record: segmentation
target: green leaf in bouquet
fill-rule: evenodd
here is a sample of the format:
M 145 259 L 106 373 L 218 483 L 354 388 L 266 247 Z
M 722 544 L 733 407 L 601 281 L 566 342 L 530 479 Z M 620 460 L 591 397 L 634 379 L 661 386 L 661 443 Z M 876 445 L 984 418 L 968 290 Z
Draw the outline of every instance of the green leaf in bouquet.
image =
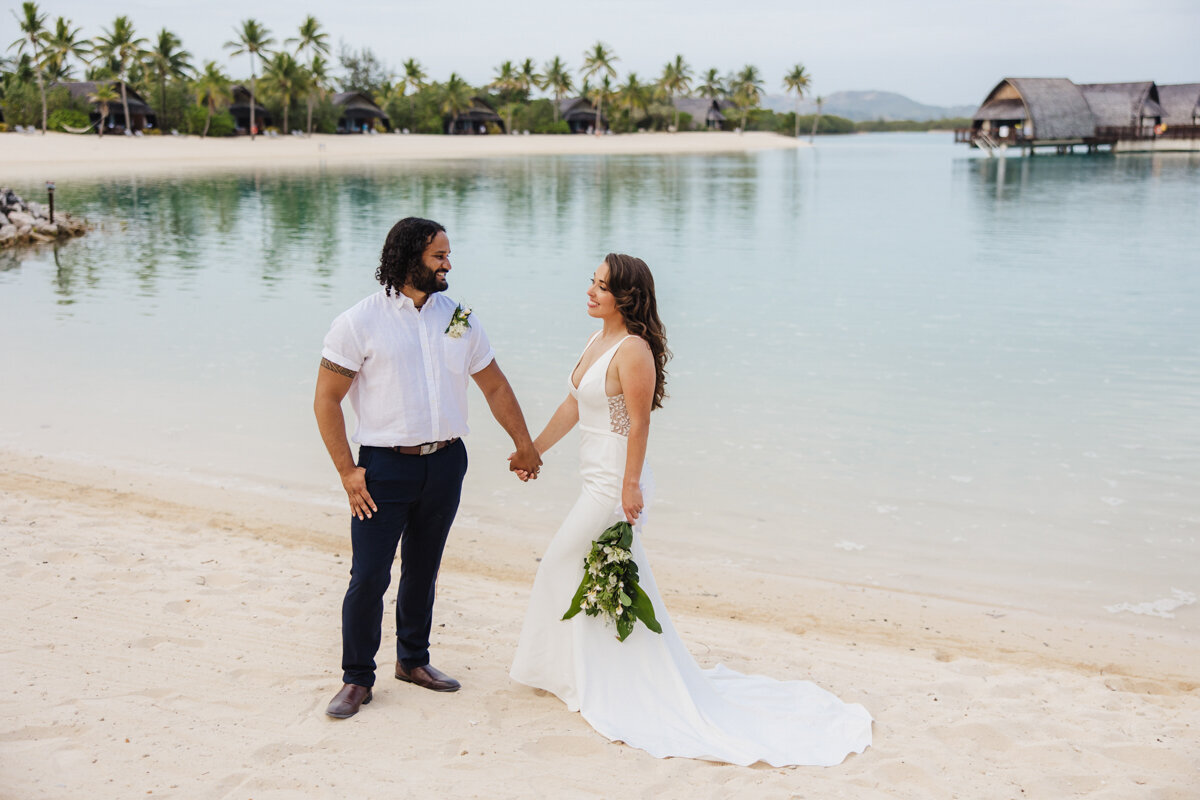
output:
M 658 634 L 662 634 L 662 628 L 656 619 L 652 603 L 644 591 L 635 583 L 632 587 L 633 600 L 630 610 L 634 616 L 645 624 L 647 628 Z
M 632 614 L 627 613 L 619 614 L 616 620 L 616 625 L 618 633 L 618 640 L 622 642 L 629 636 L 633 629 L 635 620 Z
M 588 584 L 588 575 L 585 569 L 584 576 L 575 594 L 567 611 L 561 619 L 566 620 L 572 618 L 580 612 L 582 601 L 587 592 Z
M 628 594 L 624 591 L 620 591 L 619 596 L 619 601 L 622 606 L 629 606 L 632 604 L 632 600 Z

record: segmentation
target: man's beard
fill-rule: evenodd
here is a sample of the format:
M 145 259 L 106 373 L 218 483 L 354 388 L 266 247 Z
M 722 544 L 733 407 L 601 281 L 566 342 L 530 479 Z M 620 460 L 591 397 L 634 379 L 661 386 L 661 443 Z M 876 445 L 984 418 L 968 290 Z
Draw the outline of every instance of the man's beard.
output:
M 440 281 L 435 271 L 431 270 L 426 267 L 422 266 L 417 274 L 410 276 L 410 285 L 416 290 L 428 294 L 444 291 L 448 286 L 443 277 Z

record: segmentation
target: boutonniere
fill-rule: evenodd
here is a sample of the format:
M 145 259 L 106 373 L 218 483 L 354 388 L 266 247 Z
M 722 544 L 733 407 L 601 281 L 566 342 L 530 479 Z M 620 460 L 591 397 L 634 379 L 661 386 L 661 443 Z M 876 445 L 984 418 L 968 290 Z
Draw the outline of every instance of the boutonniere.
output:
M 465 308 L 461 305 L 457 305 L 450 322 L 444 333 L 453 339 L 461 338 L 471 326 L 469 320 L 472 310 L 468 307 Z

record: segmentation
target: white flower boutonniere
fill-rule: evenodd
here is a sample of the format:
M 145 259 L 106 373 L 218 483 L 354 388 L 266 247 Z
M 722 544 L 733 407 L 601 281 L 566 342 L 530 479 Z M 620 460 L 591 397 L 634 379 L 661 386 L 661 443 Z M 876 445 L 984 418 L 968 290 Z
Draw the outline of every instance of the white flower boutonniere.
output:
M 445 334 L 452 338 L 461 338 L 471 326 L 469 320 L 472 310 L 468 307 L 464 308 L 462 305 L 458 305 L 455 310 L 449 325 L 445 330 Z

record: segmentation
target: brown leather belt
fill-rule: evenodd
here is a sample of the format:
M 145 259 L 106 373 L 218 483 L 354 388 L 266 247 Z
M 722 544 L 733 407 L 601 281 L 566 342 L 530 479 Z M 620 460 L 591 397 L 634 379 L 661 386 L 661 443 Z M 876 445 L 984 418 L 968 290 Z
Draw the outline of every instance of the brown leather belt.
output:
M 425 443 L 413 446 L 391 446 L 383 447 L 380 449 L 387 449 L 401 454 L 425 456 L 436 452 L 458 441 L 457 437 L 451 439 L 441 441 Z

